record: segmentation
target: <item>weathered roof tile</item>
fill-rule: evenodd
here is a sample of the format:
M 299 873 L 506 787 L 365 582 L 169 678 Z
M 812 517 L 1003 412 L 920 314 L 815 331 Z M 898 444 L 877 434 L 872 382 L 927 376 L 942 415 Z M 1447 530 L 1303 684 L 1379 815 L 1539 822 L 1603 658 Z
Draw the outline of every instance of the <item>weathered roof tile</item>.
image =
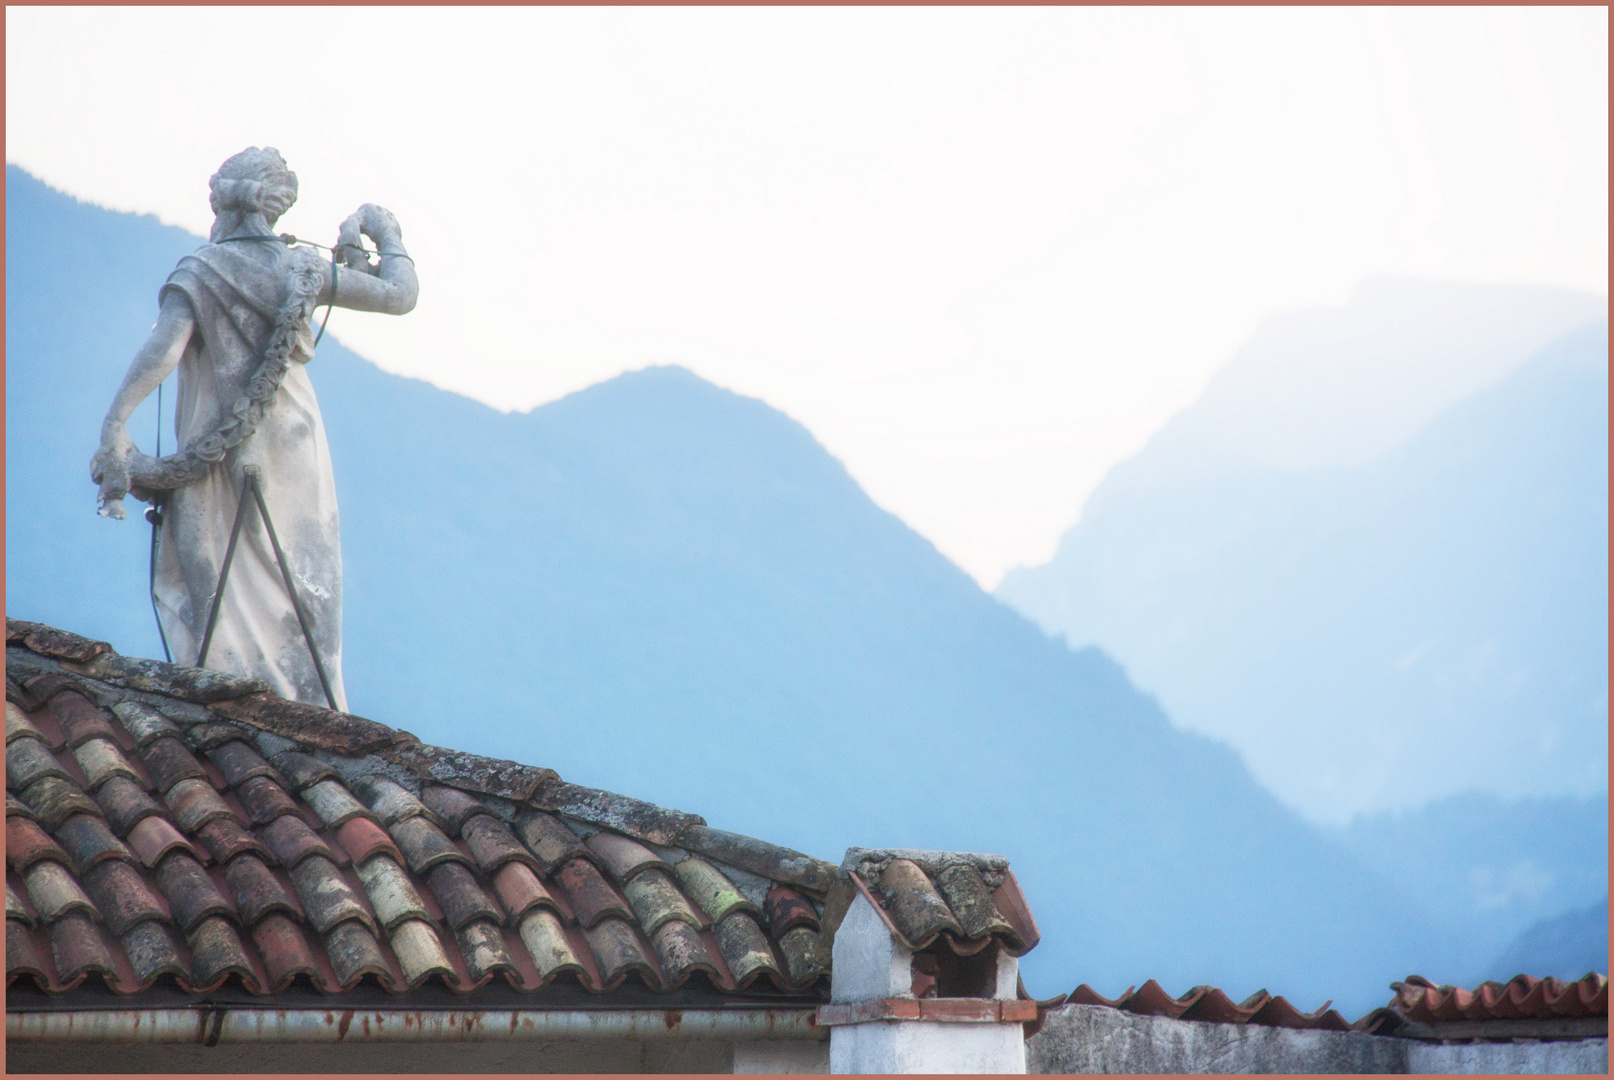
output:
M 342 921 L 356 919 L 369 926 L 374 927 L 374 919 L 356 891 L 334 863 L 320 855 L 310 855 L 291 869 L 290 876 L 309 922 L 318 931 L 323 933 Z
M 179 781 L 166 791 L 164 799 L 172 810 L 174 821 L 186 832 L 194 833 L 207 823 L 218 818 L 234 819 L 234 814 L 217 792 L 206 780 L 193 778 Z
M 126 838 L 128 844 L 147 867 L 156 868 L 169 853 L 178 851 L 188 853 L 199 861 L 203 858 L 202 853 L 165 818 L 153 815 L 141 819 L 129 832 Z
M 7 744 L 20 737 L 34 738 L 43 742 L 47 741 L 44 735 L 20 707 L 8 699 L 6 705 L 6 716 Z
M 751 915 L 742 911 L 735 911 L 717 923 L 715 933 L 719 948 L 737 984 L 744 986 L 754 978 L 764 974 L 780 977 L 780 973 L 767 939 Z
M 24 975 L 33 976 L 41 985 L 48 986 L 54 982 L 51 962 L 46 951 L 26 924 L 17 919 L 7 918 L 6 961 L 8 984 L 11 979 Z
M 713 866 L 702 859 L 692 857 L 679 862 L 674 869 L 684 888 L 714 923 L 719 922 L 735 911 L 746 911 L 759 917 L 763 914 L 756 904 L 742 895 L 732 882 Z
M 679 891 L 665 871 L 652 867 L 643 870 L 631 877 L 623 887 L 623 891 L 641 926 L 648 935 L 670 920 L 681 920 L 696 928 L 702 925 L 703 919 Z
M 608 915 L 627 920 L 634 918 L 631 909 L 591 862 L 582 858 L 575 858 L 562 866 L 555 874 L 555 881 L 564 893 L 573 912 L 585 928 L 593 926 Z
M 35 814 L 40 822 L 49 830 L 53 831 L 70 816 L 77 813 L 99 814 L 99 808 L 75 783 L 56 776 L 47 776 L 35 781 L 20 792 L 20 798 Z
M 105 822 L 98 816 L 79 814 L 67 819 L 56 832 L 56 837 L 71 859 L 76 870 L 81 875 L 99 863 L 109 859 L 133 860 L 134 856 L 113 834 Z
M 431 919 L 431 914 L 408 876 L 394 859 L 384 855 L 372 858 L 365 862 L 356 862 L 355 868 L 382 928 L 389 929 L 405 919 Z
M 76 911 L 92 919 L 100 919 L 100 914 L 66 866 L 56 861 L 39 861 L 23 874 L 23 881 L 33 909 L 40 921 L 48 924 L 53 923 Z
M 265 777 L 278 780 L 278 773 L 254 747 L 239 737 L 237 732 L 237 736 L 206 751 L 208 757 L 219 769 L 227 784 L 234 789 L 252 777 Z
M 816 932 L 820 926 L 817 912 L 810 901 L 794 890 L 784 886 L 773 886 L 766 895 L 765 904 L 768 926 L 775 938 L 779 939 L 793 929 L 804 926 Z
M 274 861 L 273 853 L 233 816 L 220 817 L 210 821 L 197 831 L 198 839 L 218 863 L 225 863 L 244 853 L 252 853 L 263 859 Z
M 619 918 L 611 917 L 583 930 L 584 937 L 595 957 L 602 982 L 607 987 L 614 985 L 631 972 L 638 971 L 649 986 L 656 987 L 660 981 L 656 972 L 631 924 Z
M 130 831 L 145 817 L 162 814 L 163 808 L 133 781 L 123 776 L 113 776 L 97 787 L 94 798 L 117 835 L 127 837 Z
M 833 864 L 760 840 L 697 824 L 686 827 L 679 835 L 678 844 L 688 849 L 770 879 L 796 885 L 822 895 L 831 891 L 837 883 L 837 867 Z
M 191 981 L 197 988 L 215 988 L 233 973 L 259 992 L 257 976 L 235 929 L 228 920 L 220 916 L 203 918 L 188 934 L 192 963 Z
M 36 920 L 31 912 L 8 882 L 6 886 L 6 918 L 11 919 L 19 919 L 30 926 L 34 925 Z
M 85 775 L 87 788 L 93 791 L 106 780 L 115 775 L 127 777 L 136 783 L 140 783 L 140 776 L 115 743 L 108 739 L 97 738 L 88 741 L 75 748 L 74 755 Z
M 92 738 L 116 738 L 115 730 L 97 706 L 76 687 L 64 687 L 49 697 L 48 706 L 52 715 L 56 718 L 68 746 L 75 747 Z
M 103 654 L 79 665 L 76 670 L 81 674 L 115 686 L 162 695 L 188 702 L 203 704 L 239 695 L 266 691 L 270 688 L 261 680 L 243 678 L 210 669 L 190 668 L 153 660 Z
M 22 789 L 45 777 L 56 777 L 71 781 L 71 775 L 60 763 L 44 742 L 33 738 L 20 738 L 8 743 L 6 750 L 6 769 L 8 786 Z
M 423 789 L 420 802 L 439 816 L 450 835 L 459 835 L 466 821 L 476 816 L 493 814 L 492 810 L 469 793 L 445 785 L 427 784 Z
M 828 975 L 831 969 L 831 958 L 819 932 L 799 925 L 777 937 L 780 951 L 784 956 L 790 980 L 793 984 L 802 985 L 818 977 Z
M 406 983 L 413 988 L 433 974 L 439 974 L 452 981 L 454 977 L 454 971 L 437 934 L 427 922 L 412 919 L 401 922 L 389 933 L 389 941 L 403 971 Z
M 322 856 L 334 862 L 338 860 L 336 852 L 317 835 L 299 815 L 289 814 L 278 817 L 259 830 L 259 834 L 282 865 L 288 869 L 297 866 L 303 859 L 316 855 Z
M 303 789 L 301 793 L 302 797 L 329 827 L 336 828 L 355 818 L 371 816 L 371 811 L 356 799 L 338 780 L 328 779 L 319 781 Z
M 687 923 L 679 920 L 664 922 L 651 936 L 665 977 L 669 984 L 679 984 L 695 971 L 700 970 L 715 975 L 717 970 L 709 953 L 698 932 Z
M 402 852 L 411 871 L 416 874 L 422 874 L 443 862 L 454 861 L 469 865 L 470 861 L 437 825 L 423 817 L 416 816 L 396 821 L 388 829 Z
M 15 815 L 7 818 L 6 838 L 6 854 L 8 864 L 20 873 L 40 860 L 52 860 L 65 865 L 69 863 L 68 854 L 35 821 L 22 815 Z
M 8 789 L 6 797 L 6 814 L 8 819 L 14 816 L 21 816 L 34 821 L 38 821 L 38 815 Z
M 672 845 L 687 828 L 704 826 L 704 820 L 697 815 L 672 810 L 611 792 L 562 782 L 555 778 L 545 783 L 530 799 L 536 806 L 608 828 L 635 838 L 662 845 Z
M 181 731 L 172 721 L 158 711 L 143 703 L 135 701 L 124 701 L 113 704 L 112 710 L 120 722 L 134 739 L 137 746 L 143 748 L 160 737 L 181 737 Z
M 155 921 L 143 921 L 125 930 L 120 936 L 120 942 L 132 968 L 138 986 L 148 986 L 161 975 L 184 977 L 188 972 L 171 934 L 165 926 Z
M 323 761 L 309 754 L 298 751 L 286 751 L 274 756 L 274 764 L 293 791 L 299 791 L 326 778 L 340 778 L 336 770 Z
M 520 936 L 531 956 L 541 977 L 546 980 L 563 971 L 572 971 L 582 975 L 585 970 L 576 955 L 560 921 L 552 910 L 545 908 L 537 908 L 524 917 L 520 924 Z
M 220 722 L 202 722 L 192 724 L 187 727 L 184 734 L 185 740 L 191 748 L 197 751 L 207 752 L 232 741 L 239 741 L 250 736 L 249 733 L 238 726 Z
M 388 825 L 402 819 L 418 816 L 426 816 L 438 824 L 442 823 L 425 805 L 403 786 L 384 776 L 372 775 L 359 778 L 353 785 L 354 792 L 367 804 L 381 824 Z
M 478 981 L 499 970 L 516 971 L 515 967 L 508 954 L 502 934 L 497 923 L 478 919 L 460 928 L 454 933 L 460 954 L 473 981 Z
M 50 926 L 49 933 L 56 970 L 59 978 L 64 982 L 75 982 L 84 975 L 96 972 L 107 978 L 116 974 L 115 964 L 97 926 L 82 911 L 74 910 L 69 912 Z
M 964 933 L 956 918 L 923 869 L 910 859 L 894 858 L 884 867 L 873 886 L 896 927 L 912 947 L 923 948 L 941 932 L 946 931 L 962 937 Z
M 580 856 L 592 858 L 592 854 L 577 834 L 558 818 L 542 811 L 533 811 L 517 818 L 517 827 L 524 842 L 540 861 L 542 868 L 547 874 L 563 863 Z
M 615 833 L 601 832 L 587 838 L 585 842 L 614 880 L 623 885 L 635 875 L 649 868 L 657 868 L 668 871 L 672 868 L 659 856 L 633 840 Z
M 514 919 L 520 920 L 528 910 L 542 905 L 556 911 L 560 910 L 554 899 L 531 868 L 519 863 L 507 863 L 493 875 L 494 888 L 502 904 Z
M 400 733 L 384 725 L 354 715 L 336 712 L 323 707 L 285 700 L 265 693 L 232 698 L 212 704 L 213 711 L 232 720 L 326 751 L 348 755 L 360 755 L 388 746 L 397 740 Z
M 253 825 L 263 825 L 283 815 L 299 813 L 295 802 L 276 780 L 264 776 L 252 776 L 235 788 L 235 794 L 245 808 Z
M 299 974 L 318 979 L 321 973 L 320 967 L 302 929 L 294 919 L 277 911 L 269 914 L 253 926 L 250 935 L 259 955 L 262 959 L 271 989 L 275 991 L 283 989 Z
M 356 866 L 379 853 L 385 854 L 402 863 L 403 857 L 393 840 L 381 827 L 367 817 L 355 817 L 344 823 L 337 831 L 338 842 Z
M 935 877 L 936 884 L 966 936 L 974 939 L 996 934 L 1013 934 L 1013 929 L 997 908 L 990 889 L 977 868 L 965 863 L 959 863 L 943 868 Z
M 502 923 L 505 915 L 483 891 L 472 874 L 464 865 L 454 862 L 444 862 L 431 869 L 427 875 L 428 883 L 450 927 L 457 930 L 474 920 L 481 919 Z
M 88 661 L 103 653 L 111 652 L 111 646 L 107 643 L 86 638 L 42 624 L 20 620 L 13 620 L 7 617 L 7 642 L 21 641 L 36 653 L 61 659 Z
M 508 862 L 519 861 L 536 870 L 541 869 L 539 862 L 514 835 L 509 826 L 494 816 L 478 815 L 465 820 L 461 835 L 481 870 L 489 875 Z
M 202 920 L 219 916 L 236 917 L 236 912 L 232 904 L 225 898 L 201 864 L 184 852 L 175 851 L 162 860 L 156 869 L 156 877 L 159 888 L 167 899 L 170 909 L 181 928 L 188 931 L 197 926 Z
M 340 986 L 350 988 L 366 974 L 372 974 L 387 982 L 392 980 L 393 974 L 370 928 L 355 919 L 338 924 L 325 935 L 325 950 Z
M 177 783 L 186 779 L 206 779 L 206 772 L 200 762 L 177 737 L 168 736 L 157 738 L 142 750 L 142 759 L 158 791 L 164 794 Z
M 380 749 L 378 753 L 382 758 L 410 769 L 422 778 L 463 789 L 496 796 L 520 803 L 527 801 L 541 781 L 554 777 L 553 771 L 457 751 L 421 745 L 417 742 L 397 744 Z
M 255 924 L 273 912 L 282 912 L 294 918 L 301 918 L 301 913 L 296 901 L 272 870 L 259 858 L 251 854 L 244 854 L 231 860 L 223 866 L 222 873 L 231 891 L 243 922 L 249 926 Z

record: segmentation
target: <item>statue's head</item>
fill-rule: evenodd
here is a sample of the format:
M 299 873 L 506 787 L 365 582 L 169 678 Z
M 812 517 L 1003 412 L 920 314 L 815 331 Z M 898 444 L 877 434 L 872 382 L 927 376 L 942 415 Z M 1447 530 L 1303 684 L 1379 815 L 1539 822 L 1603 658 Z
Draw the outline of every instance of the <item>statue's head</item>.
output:
M 246 214 L 261 213 L 271 226 L 295 202 L 298 191 L 297 178 L 276 149 L 251 147 L 229 158 L 210 179 L 210 205 L 216 216 L 211 237 L 216 241 L 234 231 Z

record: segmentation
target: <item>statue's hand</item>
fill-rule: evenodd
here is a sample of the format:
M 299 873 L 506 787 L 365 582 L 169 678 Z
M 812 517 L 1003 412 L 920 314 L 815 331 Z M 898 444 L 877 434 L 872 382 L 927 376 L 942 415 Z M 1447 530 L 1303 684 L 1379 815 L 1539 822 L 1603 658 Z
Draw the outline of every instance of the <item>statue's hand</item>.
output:
M 125 517 L 122 501 L 131 487 L 130 459 L 136 450 L 125 429 L 120 426 L 116 431 L 103 438 L 103 443 L 91 460 L 91 479 L 99 485 L 98 499 L 100 516 L 121 519 Z
M 356 214 L 361 218 L 361 228 L 364 234 L 370 237 L 384 251 L 391 242 L 402 241 L 401 227 L 395 216 L 387 209 L 376 204 L 364 204 Z

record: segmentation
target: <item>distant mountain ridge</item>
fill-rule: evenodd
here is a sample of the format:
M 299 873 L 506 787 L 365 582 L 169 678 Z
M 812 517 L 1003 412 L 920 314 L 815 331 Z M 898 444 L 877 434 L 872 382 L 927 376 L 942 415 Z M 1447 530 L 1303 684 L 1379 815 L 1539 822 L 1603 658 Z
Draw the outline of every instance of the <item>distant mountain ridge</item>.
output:
M 720 390 L 675 367 L 628 374 L 523 415 L 506 415 L 419 382 L 386 375 L 327 337 L 310 369 L 330 432 L 343 518 L 348 689 L 356 710 L 438 743 L 554 767 L 565 777 L 701 813 L 712 823 L 835 859 L 851 843 L 994 850 L 1010 856 L 1045 934 L 1025 965 L 1031 991 L 1045 997 L 1085 981 L 1112 994 L 1152 976 L 1177 991 L 1212 982 L 1238 997 L 1262 987 L 1313 1007 L 1330 997 L 1349 1014 L 1383 1003 L 1391 978 L 1461 969 L 1468 945 L 1260 788 L 1226 746 L 1180 731 L 1097 649 L 1071 652 L 986 595 L 927 542 L 873 504 L 804 428 L 761 403 Z M 98 520 L 86 469 L 104 407 L 154 315 L 156 286 L 198 239 L 146 219 L 86 207 L 8 168 L 7 576 L 9 613 L 106 639 L 127 653 L 158 651 L 147 599 L 144 523 Z M 149 447 L 150 407 L 130 427 Z
M 1230 741 L 1269 788 L 1316 820 L 1342 822 L 1355 813 L 1410 808 L 1470 790 L 1505 797 L 1594 796 L 1607 790 L 1607 317 L 1541 342 L 1585 314 L 1584 296 L 1473 286 L 1467 309 L 1492 308 L 1487 327 L 1516 316 L 1515 332 L 1498 338 L 1530 351 L 1506 363 L 1493 344 L 1476 354 L 1475 390 L 1435 413 L 1370 461 L 1313 465 L 1272 456 L 1272 446 L 1298 440 L 1256 395 L 1257 374 L 1281 367 L 1270 341 L 1222 384 L 1230 389 L 1183 413 L 1138 456 L 1112 470 L 1048 565 L 1010 573 L 996 594 L 1075 646 L 1097 645 L 1118 659 L 1141 687 L 1157 694 L 1178 725 Z M 1310 340 L 1292 324 L 1280 337 L 1306 370 L 1349 362 L 1334 338 Z M 1405 296 L 1398 307 L 1414 345 L 1428 337 Z M 1312 327 L 1342 336 L 1350 308 Z M 1345 412 L 1367 410 L 1372 396 L 1358 386 Z M 1454 385 L 1449 371 L 1429 377 L 1448 396 Z M 1305 408 L 1326 411 L 1327 395 Z M 1439 303 L 1461 310 L 1448 291 Z

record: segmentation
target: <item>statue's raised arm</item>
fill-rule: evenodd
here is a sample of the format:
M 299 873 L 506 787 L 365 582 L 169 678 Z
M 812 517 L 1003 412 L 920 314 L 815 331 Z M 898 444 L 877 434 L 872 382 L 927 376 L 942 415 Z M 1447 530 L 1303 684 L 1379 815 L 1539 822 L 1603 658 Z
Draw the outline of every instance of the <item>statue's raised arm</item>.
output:
M 103 516 L 122 519 L 125 494 L 163 507 L 152 597 L 175 660 L 266 679 L 283 697 L 346 708 L 341 676 L 341 562 L 334 482 L 324 426 L 306 369 L 316 341 L 312 318 L 321 305 L 390 314 L 407 314 L 416 304 L 419 283 L 396 218 L 384 208 L 368 203 L 342 223 L 333 256 L 272 232 L 275 223 L 297 198 L 297 179 L 274 149 L 251 148 L 227 160 L 210 181 L 210 203 L 215 215 L 209 243 L 182 260 L 159 292 L 159 320 L 131 365 L 107 414 L 91 467 Z M 129 415 L 177 368 L 179 385 L 173 423 L 179 452 L 159 458 L 139 452 L 126 432 Z

